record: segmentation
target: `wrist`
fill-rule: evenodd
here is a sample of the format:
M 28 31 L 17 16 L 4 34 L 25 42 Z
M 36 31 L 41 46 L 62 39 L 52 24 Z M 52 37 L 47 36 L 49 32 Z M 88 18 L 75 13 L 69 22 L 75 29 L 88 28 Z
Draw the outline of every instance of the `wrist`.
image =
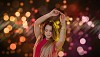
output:
M 49 15 L 51 18 L 52 14 L 50 12 L 46 15 Z

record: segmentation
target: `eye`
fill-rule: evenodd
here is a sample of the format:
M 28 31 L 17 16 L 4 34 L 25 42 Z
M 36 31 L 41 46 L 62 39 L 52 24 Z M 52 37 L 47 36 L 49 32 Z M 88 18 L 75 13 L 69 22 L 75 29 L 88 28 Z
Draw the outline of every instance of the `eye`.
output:
M 52 30 L 49 31 L 52 32 Z

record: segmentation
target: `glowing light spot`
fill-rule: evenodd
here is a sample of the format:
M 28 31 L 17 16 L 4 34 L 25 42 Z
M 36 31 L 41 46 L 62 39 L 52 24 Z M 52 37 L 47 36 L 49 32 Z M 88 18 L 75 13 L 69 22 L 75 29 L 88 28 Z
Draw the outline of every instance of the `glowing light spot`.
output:
M 67 53 L 64 53 L 64 56 L 67 56 Z
M 23 27 L 26 28 L 28 28 L 28 24 L 27 21 L 24 21 L 23 23 Z
M 10 44 L 10 48 L 11 50 L 15 50 L 16 49 L 16 45 L 17 44 L 14 43 Z
M 100 39 L 100 34 L 98 34 L 98 38 Z
M 4 33 L 9 33 L 9 28 L 4 28 Z
M 38 11 L 39 10 L 35 9 L 34 12 L 37 13 Z
M 26 17 L 24 15 L 21 19 L 23 22 L 26 21 Z
M 69 47 L 68 50 L 72 50 L 72 47 Z
M 14 16 L 10 16 L 10 21 L 14 22 L 15 21 L 15 17 Z
M 73 40 L 71 39 L 73 38 L 70 37 L 66 38 L 67 43 L 68 42 L 71 42 Z
M 26 56 L 24 57 L 28 57 L 28 53 L 23 54 Z
M 87 51 L 84 51 L 84 54 L 87 54 Z
M 70 23 L 71 22 L 67 22 L 68 26 Z
M 58 21 L 56 21 L 56 24 L 60 24 L 60 22 Z
M 87 22 L 88 25 L 91 26 L 92 25 L 92 21 Z
M 61 50 L 58 54 L 59 57 L 63 57 L 64 56 L 64 52 L 62 51 Z
M 67 6 L 66 5 L 62 5 L 61 7 L 60 5 L 60 9 L 63 10 L 67 8 Z
M 23 33 L 23 29 L 22 28 L 18 28 L 15 32 L 15 33 L 19 33 L 19 34 Z
M 51 1 L 50 0 L 46 0 L 47 3 Z
M 18 28 L 19 33 L 18 31 L 19 34 L 23 33 L 23 29 L 22 28 Z
M 33 2 L 33 0 L 30 0 L 29 3 L 32 4 Z
M 23 8 L 19 8 L 18 11 L 19 12 L 23 12 Z
M 33 18 L 30 20 L 33 22 L 35 22 L 35 19 Z
M 83 22 L 79 22 L 79 25 L 82 26 L 83 24 Z
M 30 12 L 26 12 L 25 15 L 26 17 L 30 17 L 31 13 Z
M 66 4 L 67 2 L 68 1 L 64 0 L 63 3 Z
M 20 6 L 24 6 L 24 3 L 22 2 L 21 1 Z
M 70 46 L 73 46 L 75 44 L 71 43 L 70 42 Z
M 33 6 L 31 10 L 34 11 L 35 10 Z
M 74 19 L 70 17 L 69 20 L 72 21 Z
M 91 27 L 95 27 L 94 23 L 93 25 L 92 23 Z
M 23 36 L 21 36 L 19 40 L 21 42 L 25 42 L 26 40 L 27 39 Z
M 86 7 L 87 12 L 89 9 L 89 7 Z
M 19 17 L 20 16 L 20 12 L 15 12 L 15 16 Z
M 4 15 L 4 17 L 3 17 L 5 21 L 8 21 L 9 17 L 8 15 Z
M 80 42 L 81 44 L 85 44 L 86 43 L 86 39 L 82 38 L 81 37 Z
M 89 21 L 89 17 L 87 16 L 82 16 L 82 22 L 85 23 L 83 22 L 88 22 Z
M 11 31 L 12 30 L 12 26 L 10 25 L 9 25 L 6 27 L 10 29 L 8 30 Z
M 67 5 L 63 5 L 63 8 L 66 9 L 67 7 Z
M 80 55 L 84 55 L 84 51 L 82 47 L 80 45 L 78 48 L 77 46 L 77 51 L 79 54 Z
M 88 47 L 88 50 L 92 50 L 92 47 Z
M 7 4 L 7 6 L 10 6 L 11 5 L 9 1 Z

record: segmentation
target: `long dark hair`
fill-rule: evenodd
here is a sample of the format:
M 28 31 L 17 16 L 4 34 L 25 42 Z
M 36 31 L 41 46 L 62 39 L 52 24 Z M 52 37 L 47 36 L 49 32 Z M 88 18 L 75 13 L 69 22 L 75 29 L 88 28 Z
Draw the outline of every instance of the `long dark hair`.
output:
M 53 37 L 49 39 L 55 40 L 55 35 L 56 37 L 55 30 L 54 26 L 52 25 L 55 23 L 50 20 L 48 20 L 44 22 L 42 31 L 43 33 L 43 38 L 45 38 L 44 32 L 45 30 L 46 25 L 50 25 L 52 27 L 52 31 Z
M 53 23 L 52 21 L 46 21 L 43 25 L 43 30 L 42 28 L 43 32 L 43 38 L 45 38 L 44 32 L 46 25 L 48 25 L 52 26 L 52 34 L 53 34 L 52 38 L 50 38 L 42 48 L 41 50 L 41 54 L 40 57 L 52 57 L 53 53 L 52 55 L 54 44 L 55 39 L 54 41 L 55 32 L 54 28 Z

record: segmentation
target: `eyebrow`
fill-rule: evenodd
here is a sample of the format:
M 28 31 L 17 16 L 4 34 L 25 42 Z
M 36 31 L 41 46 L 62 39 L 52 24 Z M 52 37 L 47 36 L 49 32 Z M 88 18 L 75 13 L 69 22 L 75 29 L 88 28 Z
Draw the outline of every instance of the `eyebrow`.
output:
M 52 29 L 49 31 L 54 31 Z M 44 29 L 47 30 L 49 29 Z

